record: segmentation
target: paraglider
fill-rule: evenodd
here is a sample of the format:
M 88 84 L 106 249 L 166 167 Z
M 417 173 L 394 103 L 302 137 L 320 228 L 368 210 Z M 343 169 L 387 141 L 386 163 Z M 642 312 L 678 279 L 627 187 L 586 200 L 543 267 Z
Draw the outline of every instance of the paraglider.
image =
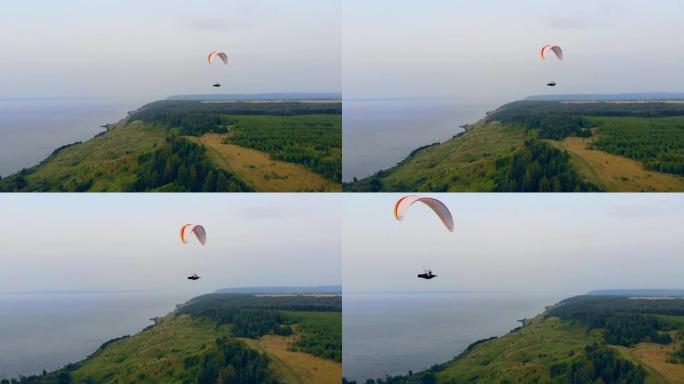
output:
M 181 226 L 180 233 L 180 239 L 183 244 L 188 244 L 190 235 L 194 233 L 194 236 L 203 247 L 206 243 L 207 238 L 205 228 L 201 225 L 185 224 Z M 201 278 L 195 273 L 192 275 L 187 277 L 187 279 L 195 281 Z
M 437 277 L 437 275 L 434 275 L 430 269 L 424 267 L 424 273 L 420 274 L 417 275 L 418 278 L 429 280 L 433 278 Z
M 559 60 L 563 60 L 563 52 L 560 46 L 554 45 L 544 45 L 541 50 L 541 57 L 544 61 L 545 60 L 549 52 L 553 52 L 555 55 Z
M 206 242 L 206 231 L 202 225 L 184 224 L 180 230 L 180 239 L 183 244 L 189 243 L 187 237 L 191 231 L 200 243 L 205 246 Z
M 228 65 L 228 56 L 225 52 L 213 51 L 208 54 L 208 64 L 212 64 L 215 60 L 217 58 L 221 61 L 222 61 L 224 65 Z M 221 87 L 221 83 L 217 82 L 211 86 L 217 88 Z
M 408 210 L 415 202 L 420 202 L 431 208 L 450 232 L 453 232 L 454 228 L 453 219 L 449 209 L 440 201 L 436 199 L 427 197 L 423 197 L 415 195 L 410 195 L 400 198 L 396 203 L 394 209 L 394 215 L 397 220 L 402 221 Z
M 547 44 L 542 47 L 541 52 L 541 56 L 542 60 L 546 60 L 546 59 L 550 52 L 553 52 L 557 59 L 561 61 L 563 60 L 563 52 L 560 46 Z M 546 85 L 550 87 L 555 87 L 557 84 L 557 82 L 553 81 L 546 84 Z

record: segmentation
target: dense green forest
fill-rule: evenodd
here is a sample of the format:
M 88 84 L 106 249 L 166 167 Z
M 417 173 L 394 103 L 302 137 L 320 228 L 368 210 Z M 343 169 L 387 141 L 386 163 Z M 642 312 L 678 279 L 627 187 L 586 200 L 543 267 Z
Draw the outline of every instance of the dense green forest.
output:
M 229 127 L 230 134 L 225 137 L 224 142 L 250 148 L 269 153 L 273 159 L 300 164 L 328 179 L 337 182 L 341 182 L 342 163 L 341 152 L 342 133 L 340 115 L 310 115 L 308 116 L 295 116 L 286 118 L 266 116 L 232 116 L 232 123 Z
M 190 370 L 197 369 L 197 378 L 195 383 L 200 384 L 278 384 L 269 367 L 269 359 L 267 355 L 245 346 L 237 340 L 224 338 L 215 340 L 215 348 L 210 350 L 202 356 L 193 356 L 185 359 L 185 368 Z
M 180 135 L 200 136 L 207 133 L 231 133 L 225 137 L 225 142 L 269 153 L 273 159 L 300 164 L 330 180 L 341 182 L 341 103 L 298 103 L 294 102 L 260 103 L 233 102 L 227 103 L 204 103 L 192 101 L 163 101 L 150 104 L 131 115 L 129 119 L 137 119 L 152 123 L 158 123 L 170 128 L 177 128 Z
M 341 362 L 342 340 L 340 323 L 305 312 L 341 312 L 341 296 L 318 297 L 314 296 L 260 296 L 245 294 L 209 294 L 193 299 L 178 310 L 178 315 L 187 314 L 194 316 L 210 318 L 220 324 L 232 324 L 231 330 L 235 336 L 253 338 L 257 338 L 267 334 L 275 334 L 289 337 L 293 332 L 292 325 L 297 324 L 302 335 L 293 346 L 293 350 L 306 352 L 317 356 Z
M 210 102 L 175 100 L 162 100 L 145 105 L 129 115 L 129 120 L 160 121 L 169 118 L 163 116 L 190 113 L 215 113 L 223 115 L 260 115 L 287 116 L 321 114 L 328 114 L 339 115 L 343 112 L 341 102 L 336 103 L 326 102 L 315 103 L 317 102 L 304 103 L 295 101 L 287 102 Z
M 534 141 L 527 141 L 524 146 L 508 157 L 501 158 L 496 160 L 497 175 L 496 180 L 496 191 L 505 192 L 572 192 L 597 191 L 598 187 L 583 181 L 569 164 L 570 155 L 545 143 Z
M 684 104 L 680 103 L 652 102 L 645 103 L 637 102 L 623 102 L 619 103 L 603 102 L 591 102 L 581 103 L 550 101 L 516 101 L 505 105 L 488 115 L 488 119 L 492 120 L 505 121 L 509 120 L 514 116 L 524 114 L 556 114 L 592 116 L 625 116 L 649 118 L 653 118 L 677 116 L 684 116 Z
M 299 323 L 299 330 L 302 335 L 291 349 L 294 351 L 301 351 L 338 362 L 342 362 L 342 333 L 341 322 L 337 321 L 329 316 L 319 316 L 309 313 L 287 313 L 289 321 Z
M 604 338 L 607 343 L 626 346 L 631 346 L 643 341 L 648 341 L 661 344 L 668 344 L 672 342 L 672 338 L 667 332 L 679 326 L 658 315 L 684 316 L 684 300 L 678 299 L 667 300 L 631 299 L 627 297 L 603 296 L 577 296 L 563 301 L 549 310 L 546 315 L 559 317 L 564 320 L 575 321 L 582 323 L 590 329 L 600 328 L 604 330 Z
M 141 155 L 138 160 L 140 165 L 136 173 L 136 180 L 130 187 L 130 191 L 136 192 L 156 190 L 160 188 L 176 191 L 201 192 L 244 192 L 251 191 L 250 187 L 234 175 L 213 165 L 206 157 L 206 148 L 175 136 L 166 137 L 165 143 L 152 152 Z
M 564 113 L 542 112 L 513 108 L 514 109 L 503 108 L 503 109 L 488 116 L 488 119 L 494 120 L 509 124 L 518 124 L 523 126 L 529 130 L 533 129 L 538 130 L 538 138 L 559 140 L 572 135 L 582 137 L 588 137 L 592 136 L 590 122 L 582 116 Z
M 684 117 L 652 119 L 647 120 L 636 118 L 596 118 L 592 119 L 598 127 L 598 138 L 591 143 L 590 148 L 596 149 L 638 160 L 647 168 L 660 172 L 670 173 L 684 176 Z

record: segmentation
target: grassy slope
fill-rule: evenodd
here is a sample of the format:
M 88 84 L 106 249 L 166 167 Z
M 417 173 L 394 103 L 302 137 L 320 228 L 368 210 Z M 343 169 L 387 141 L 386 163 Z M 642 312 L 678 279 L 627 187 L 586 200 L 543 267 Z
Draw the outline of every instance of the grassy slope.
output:
M 161 125 L 139 121 L 127 122 L 123 120 L 113 126 L 104 134 L 82 143 L 66 147 L 31 169 L 25 177 L 28 191 L 74 191 L 89 181 L 94 181 L 87 191 L 123 191 L 135 181 L 139 155 L 152 151 L 154 147 L 163 143 L 169 129 Z M 192 139 L 196 142 L 206 142 L 209 158 L 217 166 L 234 172 L 258 191 L 340 191 L 340 184 L 326 179 L 299 164 L 272 160 L 268 153 L 232 145 L 224 145 L 211 136 Z M 305 128 L 336 130 L 341 136 L 341 115 L 303 115 L 299 116 L 230 116 L 245 129 L 255 128 L 265 132 L 273 124 L 301 131 Z M 328 157 L 341 157 L 341 149 L 333 148 Z M 10 176 L 0 183 L 10 182 L 16 176 Z
M 496 122 L 488 123 L 479 122 L 471 127 L 466 134 L 459 136 L 439 145 L 430 147 L 422 150 L 405 160 L 396 167 L 389 170 L 389 175 L 382 179 L 384 190 L 393 191 L 426 191 L 443 190 L 442 186 L 448 182 L 448 191 L 491 191 L 495 186 L 491 176 L 495 170 L 494 162 L 496 158 L 508 155 L 516 148 L 522 146 L 527 135 L 522 128 L 504 126 Z
M 389 169 L 381 179 L 384 191 L 491 191 L 494 187 L 494 163 L 496 158 L 503 157 L 511 153 L 514 147 L 520 147 L 526 138 L 534 137 L 534 132 L 525 133 L 523 129 L 514 125 L 492 122 L 486 123 L 478 122 L 465 134 L 435 146 L 428 147 L 409 157 L 393 168 Z M 636 160 L 594 149 L 589 149 L 590 139 L 570 137 L 561 141 L 545 140 L 559 149 L 567 150 L 572 155 L 571 164 L 583 178 L 609 191 L 684 191 L 684 178 L 679 176 L 646 169 L 642 163 Z M 684 118 L 591 117 L 591 121 L 599 126 L 595 131 L 599 134 L 601 125 L 611 128 L 623 126 L 627 130 L 634 131 L 655 127 L 659 129 L 679 129 L 671 126 L 684 124 Z M 359 181 L 368 184 L 370 178 Z
M 584 352 L 584 346 L 602 342 L 601 331 L 595 330 L 590 332 L 583 326 L 553 317 L 545 319 L 540 315 L 526 324 L 522 329 L 499 338 L 479 344 L 461 357 L 443 364 L 444 369 L 437 373 L 438 383 L 458 382 L 477 383 L 524 382 L 532 382 L 538 378 L 541 383 L 551 380 L 549 373 L 550 366 L 556 363 L 571 360 Z M 684 384 L 684 365 L 667 363 L 668 355 L 680 344 L 664 345 L 649 343 L 640 343 L 632 347 L 611 346 L 625 358 L 643 366 L 648 373 L 647 382 L 652 384 L 665 383 Z M 684 317 L 664 316 L 672 323 L 679 322 L 684 328 Z M 682 329 L 670 332 L 674 336 L 682 335 Z
M 544 319 L 538 316 L 521 329 L 497 339 L 480 344 L 464 357 L 445 364 L 447 368 L 437 374 L 438 382 L 443 383 L 451 379 L 461 382 L 496 383 L 503 382 L 507 379 L 514 383 L 531 382 L 532 378 L 549 379 L 549 365 L 557 362 L 571 359 L 574 354 L 584 353 L 584 347 L 600 341 L 601 337 L 599 332 L 587 332 L 586 328 L 561 321 L 557 318 Z
M 104 349 L 78 364 L 78 368 L 71 372 L 73 383 L 92 378 L 95 382 L 120 383 L 179 383 L 193 376 L 184 367 L 184 358 L 194 355 L 200 355 L 208 348 L 214 348 L 213 340 L 225 336 L 230 336 L 230 325 L 218 326 L 211 320 L 193 318 L 187 315 L 178 316 L 168 315 L 159 321 L 157 325 L 136 335 L 113 342 Z M 268 335 L 256 340 L 241 339 L 252 347 L 267 353 L 272 359 L 272 368 L 283 384 L 339 383 L 341 376 L 341 364 L 333 361 L 320 358 L 307 353 L 289 351 L 290 346 L 302 335 L 296 331 L 295 336 L 287 337 Z M 338 324 L 341 330 L 341 313 L 287 312 L 295 318 L 304 321 L 323 321 L 327 323 Z
M 94 356 L 85 360 L 78 369 L 72 372 L 73 382 L 77 383 L 87 378 L 93 379 L 97 382 L 124 383 L 136 382 L 141 383 L 173 383 L 182 382 L 185 377 L 184 372 L 184 359 L 195 354 L 199 355 L 206 348 L 210 348 L 216 338 L 230 335 L 229 326 L 216 327 L 215 323 L 205 319 L 199 320 L 186 315 L 175 318 L 171 315 L 167 315 L 158 325 L 131 337 L 114 342 Z
M 307 169 L 297 164 L 274 160 L 266 153 L 252 149 L 223 143 L 223 134 L 206 134 L 200 137 L 186 137 L 196 143 L 203 144 L 208 150 L 208 157 L 215 165 L 235 174 L 258 191 L 271 192 L 325 191 L 338 191 L 342 188 L 338 183 L 334 183 Z
M 65 148 L 47 159 L 40 165 L 32 168 L 32 173 L 26 177 L 28 184 L 29 190 L 42 190 L 41 185 L 46 182 L 53 186 L 63 186 L 65 190 L 74 190 L 77 185 L 87 180 L 95 179 L 90 191 L 121 191 L 135 180 L 134 173 L 137 167 L 137 158 L 140 154 L 150 151 L 157 145 L 163 143 L 166 129 L 162 127 L 137 121 L 129 124 L 122 121 L 111 127 L 105 134 L 82 143 Z

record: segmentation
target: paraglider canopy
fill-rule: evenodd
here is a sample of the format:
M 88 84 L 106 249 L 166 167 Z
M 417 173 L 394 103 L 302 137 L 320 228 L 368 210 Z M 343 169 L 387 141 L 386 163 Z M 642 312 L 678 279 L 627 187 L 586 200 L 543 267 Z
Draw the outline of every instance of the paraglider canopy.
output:
M 402 221 L 409 208 L 416 202 L 420 202 L 431 208 L 450 232 L 453 232 L 454 228 L 453 219 L 449 209 L 440 201 L 436 199 L 428 197 L 423 197 L 415 195 L 401 197 L 396 203 L 394 209 L 394 215 L 397 220 Z
M 228 55 L 224 52 L 213 51 L 208 54 L 208 63 L 211 64 L 217 56 L 226 66 L 228 63 Z
M 555 55 L 559 60 L 563 60 L 563 52 L 560 46 L 554 45 L 544 45 L 541 50 L 541 57 L 544 61 L 545 60 L 549 52 L 553 52 Z
M 202 245 L 206 245 L 206 231 L 202 225 L 184 224 L 180 230 L 180 239 L 183 244 L 188 244 L 188 236 L 190 232 L 194 234 L 197 239 Z

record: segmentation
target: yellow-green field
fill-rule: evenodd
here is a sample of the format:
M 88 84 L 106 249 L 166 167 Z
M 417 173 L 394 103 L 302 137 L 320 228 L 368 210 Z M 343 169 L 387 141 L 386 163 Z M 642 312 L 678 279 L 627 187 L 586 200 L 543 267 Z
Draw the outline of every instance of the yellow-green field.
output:
M 572 156 L 571 162 L 580 175 L 589 181 L 609 191 L 618 192 L 684 191 L 684 178 L 679 176 L 645 169 L 640 162 L 621 156 L 615 155 L 599 150 L 588 148 L 594 138 L 568 137 L 561 141 L 545 140 L 549 143 L 560 149 L 568 151 Z
M 611 346 L 620 352 L 623 357 L 634 362 L 642 365 L 649 373 L 649 380 L 646 382 L 656 384 L 663 383 L 680 384 L 684 383 L 684 365 L 680 364 L 674 364 L 667 362 L 669 354 L 674 351 L 676 344 L 666 345 L 651 343 L 640 343 L 630 348 L 619 346 Z
M 224 144 L 223 135 L 212 133 L 197 137 L 186 137 L 191 140 L 206 147 L 209 159 L 217 166 L 235 174 L 258 191 L 271 192 L 325 191 L 338 191 L 342 188 L 339 183 L 334 183 L 300 165 L 271 159 L 267 153 L 231 144 Z
M 272 335 L 266 335 L 257 340 L 243 339 L 251 346 L 263 352 L 266 352 L 272 359 L 272 364 L 283 384 L 339 384 L 342 376 L 342 364 L 301 352 L 294 352 L 289 350 L 299 336 L 292 336 L 288 337 Z

